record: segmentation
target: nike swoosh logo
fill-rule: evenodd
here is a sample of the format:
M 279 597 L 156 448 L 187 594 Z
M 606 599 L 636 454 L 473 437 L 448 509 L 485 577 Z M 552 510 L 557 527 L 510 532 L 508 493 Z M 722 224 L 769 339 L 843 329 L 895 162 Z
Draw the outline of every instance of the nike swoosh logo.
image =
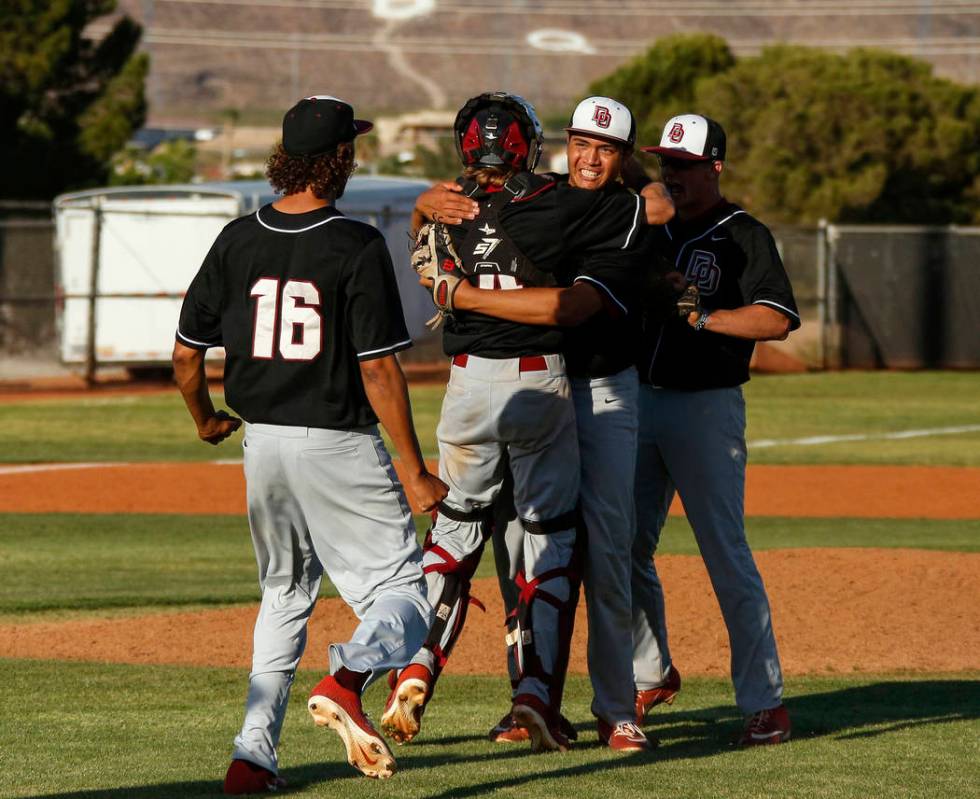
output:
M 776 731 L 766 734 L 752 733 L 750 737 L 754 740 L 765 740 L 769 738 L 774 737 L 781 736 L 783 733 L 780 731 Z
M 726 236 L 716 236 L 712 235 L 711 238 L 712 241 L 721 241 L 725 240 Z
M 617 398 L 605 398 L 604 400 L 605 404 L 610 404 L 615 402 Z

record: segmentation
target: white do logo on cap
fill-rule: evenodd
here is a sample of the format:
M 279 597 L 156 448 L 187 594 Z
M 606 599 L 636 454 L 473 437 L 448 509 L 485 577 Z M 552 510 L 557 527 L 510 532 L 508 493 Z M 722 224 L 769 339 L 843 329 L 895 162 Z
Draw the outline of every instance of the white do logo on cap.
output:
M 630 110 L 623 104 L 609 97 L 596 96 L 585 99 L 577 105 L 565 130 L 569 133 L 596 137 L 620 143 L 632 147 L 635 142 L 635 123 Z

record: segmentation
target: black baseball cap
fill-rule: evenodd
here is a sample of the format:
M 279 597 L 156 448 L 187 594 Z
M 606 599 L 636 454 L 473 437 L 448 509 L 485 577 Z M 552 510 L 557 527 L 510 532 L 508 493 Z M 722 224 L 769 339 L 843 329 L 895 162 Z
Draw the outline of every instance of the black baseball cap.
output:
M 641 147 L 642 151 L 682 160 L 707 161 L 724 161 L 726 154 L 726 135 L 720 123 L 706 117 L 694 114 L 684 114 L 672 118 L 665 124 L 659 146 Z
M 282 145 L 287 154 L 295 156 L 311 156 L 323 154 L 336 148 L 339 143 L 351 141 L 358 135 L 368 132 L 374 127 L 372 122 L 354 119 L 352 106 L 344 101 L 328 95 L 318 95 L 302 99 L 284 114 L 282 130 Z

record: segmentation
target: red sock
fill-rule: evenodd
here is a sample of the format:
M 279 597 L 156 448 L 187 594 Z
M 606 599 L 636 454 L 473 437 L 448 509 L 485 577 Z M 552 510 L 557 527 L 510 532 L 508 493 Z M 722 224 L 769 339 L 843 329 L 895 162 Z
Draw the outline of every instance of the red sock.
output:
M 341 666 L 333 675 L 334 678 L 339 685 L 360 695 L 368 677 L 368 673 L 356 672 L 351 671 Z

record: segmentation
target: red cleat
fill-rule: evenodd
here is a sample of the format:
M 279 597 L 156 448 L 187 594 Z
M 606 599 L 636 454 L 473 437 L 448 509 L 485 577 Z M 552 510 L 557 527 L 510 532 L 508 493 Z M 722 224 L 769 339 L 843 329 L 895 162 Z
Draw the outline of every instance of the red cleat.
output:
M 516 725 L 527 729 L 531 740 L 531 752 L 554 751 L 566 752 L 570 746 L 568 738 L 562 730 L 560 718 L 545 702 L 530 694 L 521 694 L 515 697 L 511 713 Z
M 530 736 L 526 728 L 520 726 L 515 723 L 512 715 L 508 713 L 488 732 L 488 738 L 491 742 L 508 743 L 521 743 L 529 740 Z M 559 715 L 559 730 L 570 741 L 577 741 L 577 732 L 572 724 L 564 715 Z
M 420 732 L 422 714 L 431 695 L 431 686 L 432 674 L 426 667 L 419 664 L 411 664 L 403 670 L 392 686 L 381 720 L 382 730 L 398 744 L 408 743 Z
M 636 691 L 635 697 L 636 717 L 636 724 L 641 726 L 648 711 L 659 704 L 672 704 L 681 687 L 681 676 L 674 665 L 670 666 L 663 684 L 654 688 Z
M 227 795 L 241 795 L 274 792 L 286 785 L 286 781 L 264 768 L 246 760 L 237 759 L 232 761 L 227 771 L 223 786 L 223 792 Z
M 652 751 L 657 745 L 657 740 L 651 741 L 634 722 L 621 722 L 614 726 L 609 724 L 601 719 L 597 719 L 597 730 L 600 740 L 614 750 L 619 751 Z
M 512 715 L 508 712 L 488 733 L 488 738 L 491 742 L 506 743 L 519 743 L 527 741 L 531 738 L 527 729 L 516 724 Z
M 396 768 L 395 759 L 385 743 L 363 711 L 359 694 L 342 686 L 331 676 L 327 676 L 312 690 L 308 703 L 309 710 L 317 726 L 328 726 L 340 735 L 346 749 L 348 762 L 368 777 L 383 779 L 392 776 Z
M 743 732 L 738 744 L 743 747 L 777 744 L 788 741 L 791 735 L 791 725 L 788 713 L 783 704 L 776 707 L 756 712 L 747 718 Z

